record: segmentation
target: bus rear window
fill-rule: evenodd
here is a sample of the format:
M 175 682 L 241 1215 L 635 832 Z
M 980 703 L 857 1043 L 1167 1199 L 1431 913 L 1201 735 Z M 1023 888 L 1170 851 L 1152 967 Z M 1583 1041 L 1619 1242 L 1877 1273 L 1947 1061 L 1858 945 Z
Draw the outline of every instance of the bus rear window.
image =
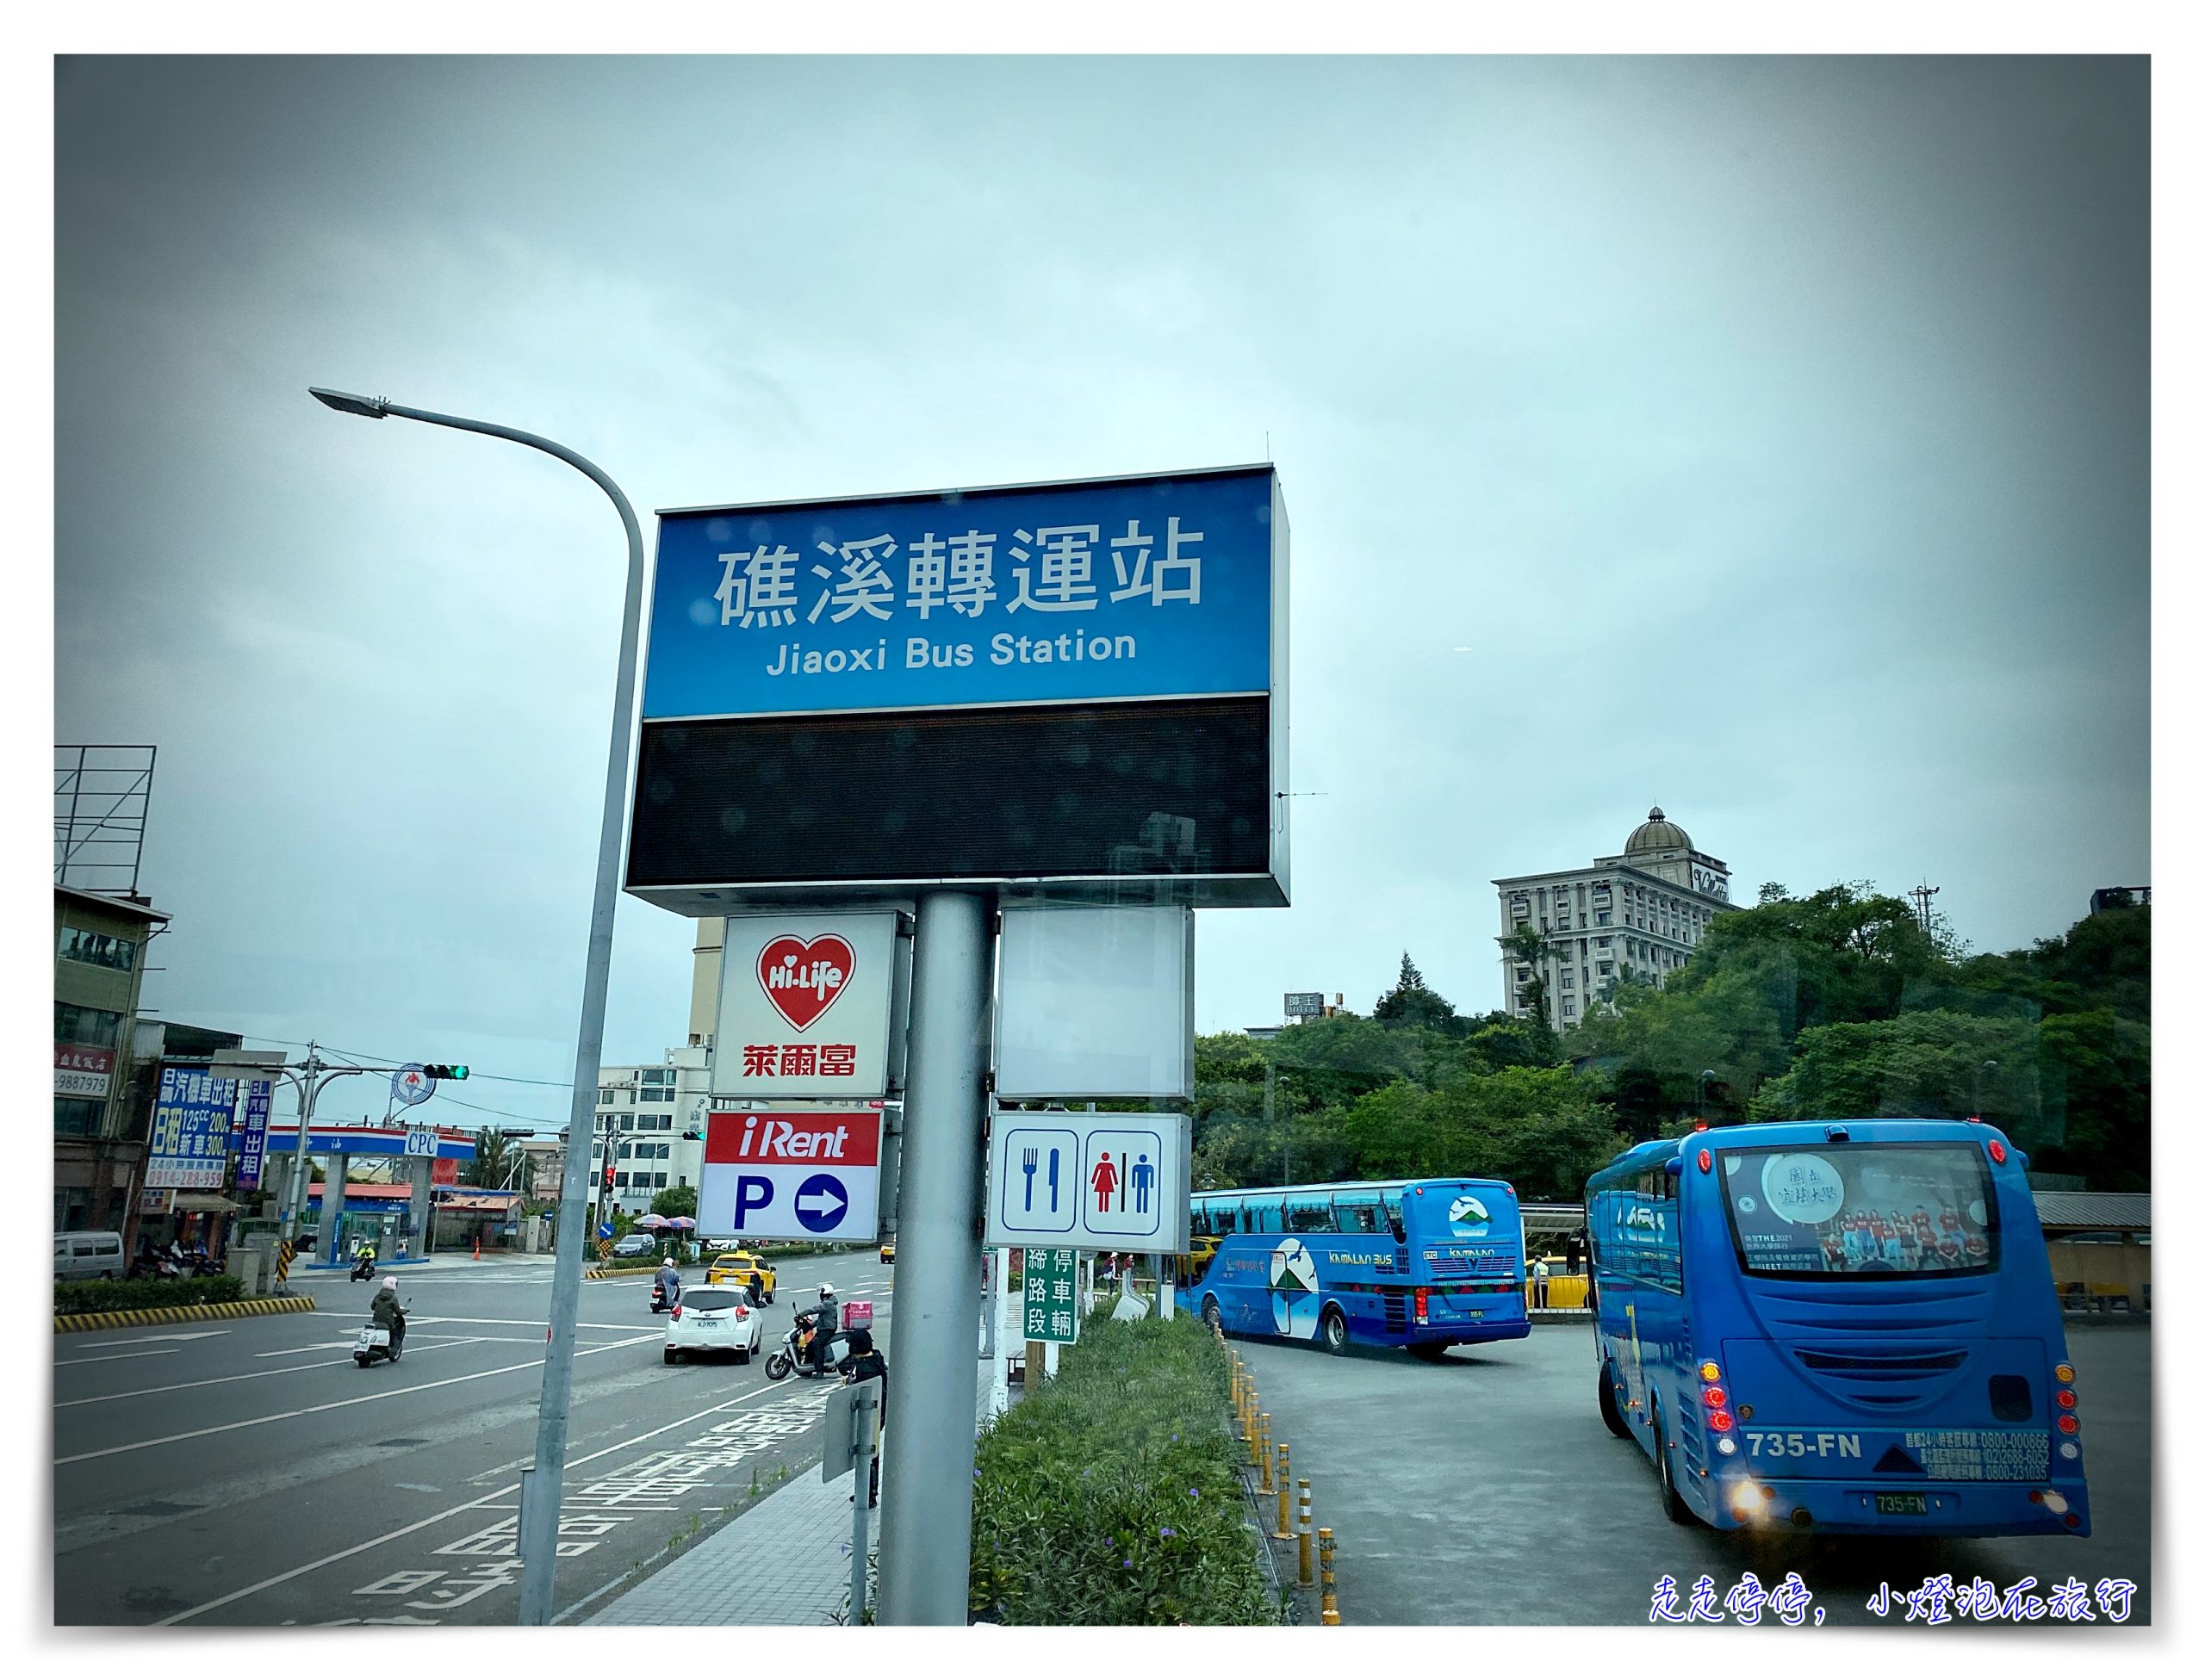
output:
M 1743 1270 L 1755 1275 L 1876 1277 L 1967 1274 L 1996 1269 L 1998 1237 L 1995 1201 L 1986 1170 L 1976 1150 L 1966 1145 L 1829 1144 L 1804 1150 L 1767 1149 L 1726 1150 L 1720 1156 L 1733 1244 Z

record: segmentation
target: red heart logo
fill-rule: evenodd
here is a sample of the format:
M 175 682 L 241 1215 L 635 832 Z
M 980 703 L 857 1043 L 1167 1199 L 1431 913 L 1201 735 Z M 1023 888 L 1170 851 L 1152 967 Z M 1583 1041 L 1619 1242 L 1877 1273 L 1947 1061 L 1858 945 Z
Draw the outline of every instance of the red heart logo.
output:
M 809 940 L 784 935 L 769 941 L 758 954 L 757 976 L 768 1001 L 797 1032 L 805 1031 L 826 1012 L 848 983 L 854 970 L 854 952 L 848 940 L 838 935 L 823 935 Z

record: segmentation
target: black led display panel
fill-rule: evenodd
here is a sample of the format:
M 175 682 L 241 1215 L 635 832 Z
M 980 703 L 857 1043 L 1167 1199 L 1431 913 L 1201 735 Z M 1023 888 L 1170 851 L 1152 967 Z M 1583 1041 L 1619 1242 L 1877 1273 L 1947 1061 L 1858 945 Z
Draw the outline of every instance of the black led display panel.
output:
M 1264 875 L 1270 869 L 1270 701 L 1269 697 L 646 723 L 642 730 L 625 885 L 668 908 L 705 911 L 663 890 L 738 883 Z

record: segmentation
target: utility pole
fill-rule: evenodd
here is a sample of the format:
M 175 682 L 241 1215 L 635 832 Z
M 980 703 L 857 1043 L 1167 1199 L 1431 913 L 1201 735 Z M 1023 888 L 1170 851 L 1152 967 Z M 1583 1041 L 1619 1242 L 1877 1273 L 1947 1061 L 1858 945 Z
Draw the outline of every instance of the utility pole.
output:
M 1916 902 L 1918 921 L 1925 936 L 1932 932 L 1929 899 L 1942 890 L 1928 884 L 1925 879 L 1923 883 L 1910 891 L 1907 896 Z
M 898 1237 L 897 1410 L 886 1417 L 878 1621 L 887 1626 L 965 1626 L 967 1616 L 978 1384 L 975 1337 L 978 1299 L 981 1218 L 997 912 L 992 893 L 936 889 L 917 895 Z M 1028 1367 L 1028 1394 L 1039 1387 L 1040 1373 Z

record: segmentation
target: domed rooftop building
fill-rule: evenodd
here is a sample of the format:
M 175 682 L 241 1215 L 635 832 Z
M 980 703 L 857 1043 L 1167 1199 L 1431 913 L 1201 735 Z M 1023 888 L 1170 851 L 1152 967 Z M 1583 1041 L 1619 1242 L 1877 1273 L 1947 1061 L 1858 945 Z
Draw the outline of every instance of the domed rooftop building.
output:
M 1626 978 L 1660 983 L 1686 963 L 1713 917 L 1730 909 L 1728 864 L 1696 848 L 1689 834 L 1655 805 L 1628 836 L 1620 852 L 1595 859 L 1590 866 L 1494 880 L 1500 898 L 1504 995 L 1510 1014 L 1525 1017 L 1542 989 L 1548 1020 L 1559 1032 L 1601 1007 L 1616 986 Z M 1535 928 L 1546 941 L 1542 957 L 1531 962 L 1511 944 L 1525 928 Z

